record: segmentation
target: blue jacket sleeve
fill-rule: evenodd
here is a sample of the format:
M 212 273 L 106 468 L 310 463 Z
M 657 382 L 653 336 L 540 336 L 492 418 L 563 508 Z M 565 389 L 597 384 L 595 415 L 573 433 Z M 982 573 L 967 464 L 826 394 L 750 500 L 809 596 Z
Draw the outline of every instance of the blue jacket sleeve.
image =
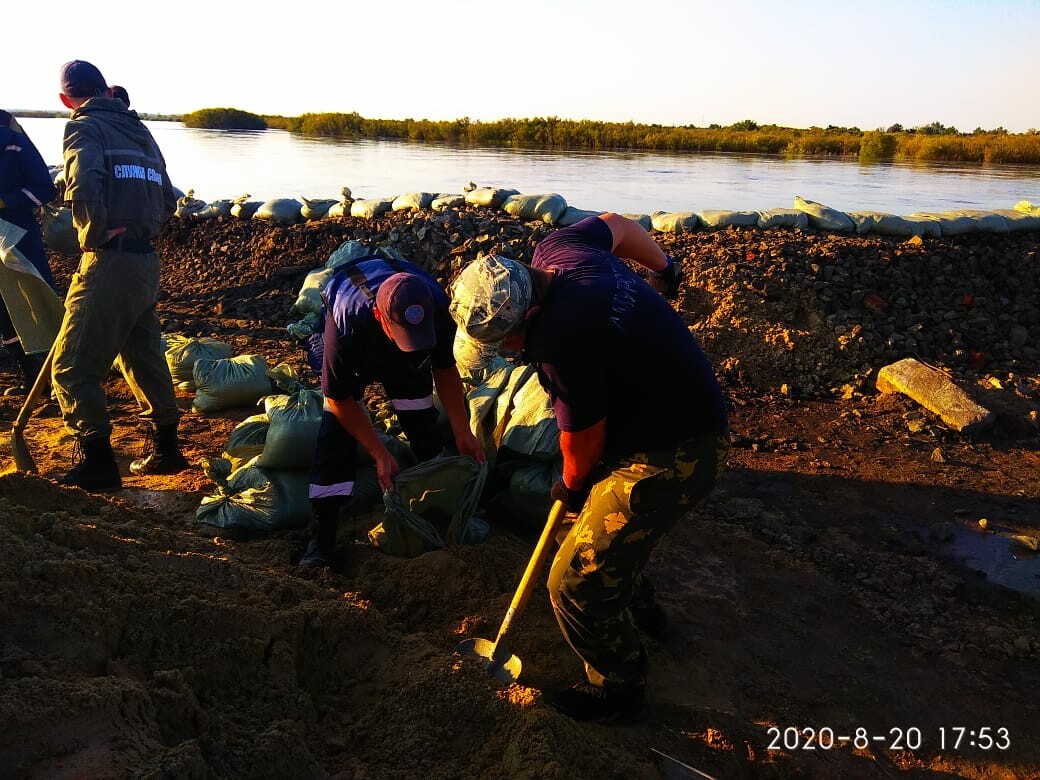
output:
M 7 207 L 13 209 L 33 209 L 51 202 L 55 199 L 57 192 L 48 168 L 32 141 L 24 133 L 4 133 L 4 147 L 6 152 L 16 154 L 21 181 L 4 182 L 4 189 L 0 195 Z

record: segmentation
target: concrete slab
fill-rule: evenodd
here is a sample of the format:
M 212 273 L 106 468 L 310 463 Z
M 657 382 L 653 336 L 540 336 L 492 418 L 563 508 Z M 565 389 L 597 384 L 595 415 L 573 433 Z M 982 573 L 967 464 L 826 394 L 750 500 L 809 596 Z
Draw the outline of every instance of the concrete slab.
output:
M 995 420 L 995 414 L 974 402 L 966 393 L 944 374 L 912 358 L 907 358 L 881 368 L 876 383 L 877 389 L 882 393 L 901 392 L 940 417 L 946 425 L 960 432 L 975 433 L 990 427 Z

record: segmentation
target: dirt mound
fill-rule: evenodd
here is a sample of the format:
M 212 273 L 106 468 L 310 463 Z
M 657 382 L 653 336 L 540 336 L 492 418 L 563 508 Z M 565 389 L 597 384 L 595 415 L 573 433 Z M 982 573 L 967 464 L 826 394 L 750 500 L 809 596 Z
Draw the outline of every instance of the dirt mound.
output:
M 1035 699 L 1040 620 L 1036 600 L 991 582 L 948 552 L 952 544 L 988 522 L 984 542 L 1039 534 L 1036 430 L 1002 428 L 981 442 L 956 436 L 902 398 L 870 394 L 867 373 L 908 350 L 968 381 L 991 378 L 1036 410 L 1037 235 L 979 236 L 919 243 L 793 231 L 728 230 L 657 238 L 686 265 L 681 312 L 720 368 L 731 404 L 735 447 L 727 474 L 707 505 L 688 515 L 655 554 L 649 570 L 671 622 L 667 636 L 646 640 L 652 663 L 645 720 L 619 729 L 575 723 L 545 705 L 541 691 L 579 679 L 581 665 L 563 641 L 541 589 L 517 627 L 512 647 L 525 663 L 522 684 L 504 688 L 450 651 L 464 637 L 494 637 L 538 532 L 488 510 L 492 533 L 484 544 L 397 560 L 361 542 L 375 517 L 362 517 L 339 530 L 347 561 L 342 571 L 309 575 L 294 568 L 303 530 L 235 540 L 201 531 L 193 513 L 212 486 L 198 467 L 172 477 L 125 477 L 124 491 L 93 497 L 50 481 L 69 466 L 70 446 L 53 402 L 39 408 L 25 432 L 42 476 L 0 475 L 0 777 L 676 778 L 697 776 L 688 766 L 722 777 L 1040 777 L 1040 736 Z M 526 260 L 549 227 L 475 209 L 456 213 L 326 221 L 283 228 L 225 218 L 197 224 L 172 220 L 158 242 L 165 264 L 160 314 L 166 331 L 219 338 L 315 380 L 285 328 L 302 278 L 346 239 L 388 242 L 446 282 L 479 251 L 504 251 Z M 192 463 L 218 454 L 231 429 L 255 408 L 204 416 L 190 412 L 192 396 L 180 390 L 183 447 Z M 920 747 L 842 743 L 825 750 L 790 747 L 775 737 L 789 729 L 885 735 L 912 726 L 923 733 Z M 107 382 L 121 471 L 140 452 L 135 405 L 123 382 Z M 1008 729 L 1010 746 L 989 751 L 940 743 L 942 730 L 964 725 Z M 51 258 L 60 284 L 67 284 L 75 260 Z M 20 400 L 0 395 L 0 415 L 10 425 Z M 0 379 L 12 380 L 17 367 L 0 359 Z M 1024 552 L 1001 566 L 1032 565 Z M 863 392 L 837 394 L 849 382 Z

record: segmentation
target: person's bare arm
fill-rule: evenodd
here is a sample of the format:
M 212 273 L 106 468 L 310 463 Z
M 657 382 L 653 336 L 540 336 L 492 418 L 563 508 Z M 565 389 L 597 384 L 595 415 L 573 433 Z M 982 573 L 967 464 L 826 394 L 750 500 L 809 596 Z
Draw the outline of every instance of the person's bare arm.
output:
M 606 417 L 591 426 L 580 431 L 570 432 L 560 431 L 560 447 L 563 458 L 563 478 L 565 486 L 572 490 L 579 490 L 589 487 L 587 483 L 590 473 L 602 457 L 606 436 Z
M 668 265 L 667 255 L 639 223 L 615 213 L 609 212 L 598 217 L 608 225 L 613 236 L 613 245 L 612 250 L 618 257 L 636 262 L 653 272 L 663 271 Z

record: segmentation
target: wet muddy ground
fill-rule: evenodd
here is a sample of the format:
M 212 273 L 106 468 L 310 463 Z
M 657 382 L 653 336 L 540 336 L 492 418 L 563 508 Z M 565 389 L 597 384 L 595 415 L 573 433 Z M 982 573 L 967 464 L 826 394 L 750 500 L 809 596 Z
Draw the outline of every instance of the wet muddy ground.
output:
M 546 707 L 540 691 L 581 675 L 540 589 L 515 630 L 514 648 L 525 664 L 521 683 L 505 689 L 450 651 L 463 637 L 493 637 L 539 531 L 491 509 L 488 541 L 403 560 L 361 543 L 372 516 L 340 529 L 347 560 L 342 572 L 302 574 L 291 564 L 304 530 L 232 540 L 199 526 L 193 513 L 213 485 L 197 466 L 176 477 L 125 477 L 125 490 L 103 497 L 60 488 L 51 480 L 69 466 L 71 447 L 53 402 L 40 407 L 26 432 L 40 475 L 5 474 L 0 486 L 0 777 L 437 777 L 682 778 L 799 777 L 1040 778 L 1039 560 L 1020 539 L 1040 537 L 1040 441 L 1035 425 L 1037 366 L 1028 352 L 1037 325 L 1028 309 L 1016 311 L 1029 340 L 982 342 L 983 323 L 961 329 L 961 345 L 927 323 L 913 353 L 946 369 L 998 412 L 997 426 L 979 437 L 959 435 L 903 396 L 877 394 L 870 374 L 887 361 L 885 323 L 851 294 L 837 307 L 794 271 L 821 263 L 877 271 L 876 289 L 886 282 L 881 267 L 998 257 L 1019 286 L 1037 278 L 1037 235 L 977 237 L 907 246 L 897 241 L 782 231 L 734 230 L 659 239 L 688 265 L 682 309 L 719 369 L 730 401 L 735 445 L 727 473 L 707 504 L 688 515 L 656 552 L 649 568 L 671 623 L 666 637 L 648 640 L 651 668 L 647 717 L 633 726 L 608 727 L 575 723 Z M 346 238 L 396 240 L 403 253 L 448 277 L 480 249 L 509 247 L 521 258 L 547 229 L 473 212 L 468 227 L 394 216 L 376 223 L 348 219 L 279 229 L 229 220 L 168 226 L 160 243 L 165 265 L 161 314 L 166 332 L 214 336 L 275 363 L 289 362 L 310 382 L 302 353 L 284 331 L 302 277 Z M 199 416 L 181 391 L 183 448 L 192 462 L 218 455 L 231 430 L 252 408 Z M 139 450 L 134 403 L 121 379 L 108 382 L 122 471 Z M 0 398 L 5 432 L 18 412 L 18 399 Z M 53 255 L 56 276 L 66 284 L 75 260 Z M 995 356 L 974 374 L 965 365 L 972 350 Z M 0 379 L 14 380 L 14 364 L 0 360 Z M 869 337 L 855 344 L 847 339 L 856 323 Z M 904 294 L 915 276 L 903 268 Z

